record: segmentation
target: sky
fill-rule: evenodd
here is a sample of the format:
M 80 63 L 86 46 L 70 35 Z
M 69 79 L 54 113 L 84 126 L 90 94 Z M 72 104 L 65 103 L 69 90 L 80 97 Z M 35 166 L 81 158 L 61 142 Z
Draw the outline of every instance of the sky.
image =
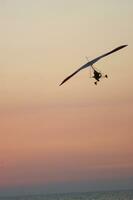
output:
M 133 82 L 132 78 L 133 70 L 133 59 L 132 61 L 133 43 L 133 0 L 113 0 L 58 0 L 54 1 L 42 0 L 0 0 L 0 28 L 1 32 L 0 43 L 0 146 L 0 194 L 5 195 L 26 193 L 35 193 L 68 192 L 113 189 L 132 189 L 133 181 L 133 150 L 132 146 L 133 138 L 132 131 L 133 133 Z M 121 50 L 98 62 L 98 63 L 94 66 L 110 76 L 108 80 L 102 80 L 96 87 L 93 80 L 89 78 L 89 70 L 85 69 L 60 87 L 59 86 L 63 79 L 85 63 L 86 57 L 90 60 L 117 47 L 128 43 L 128 47 Z

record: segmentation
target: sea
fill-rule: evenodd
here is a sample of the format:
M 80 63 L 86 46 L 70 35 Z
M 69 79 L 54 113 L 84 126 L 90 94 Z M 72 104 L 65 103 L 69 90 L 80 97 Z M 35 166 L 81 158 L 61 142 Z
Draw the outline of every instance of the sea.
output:
M 18 196 L 4 197 L 0 197 L 0 200 L 133 200 L 133 190 L 129 190 L 131 191 L 111 191 L 89 192 L 77 193 L 73 193 L 55 194 L 42 194 Z

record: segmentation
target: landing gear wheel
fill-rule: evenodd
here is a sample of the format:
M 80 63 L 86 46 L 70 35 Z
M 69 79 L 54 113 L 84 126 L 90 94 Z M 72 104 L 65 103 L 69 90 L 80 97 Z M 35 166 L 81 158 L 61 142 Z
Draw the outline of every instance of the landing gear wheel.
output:
M 97 85 L 97 81 L 93 83 L 95 84 L 96 85 Z

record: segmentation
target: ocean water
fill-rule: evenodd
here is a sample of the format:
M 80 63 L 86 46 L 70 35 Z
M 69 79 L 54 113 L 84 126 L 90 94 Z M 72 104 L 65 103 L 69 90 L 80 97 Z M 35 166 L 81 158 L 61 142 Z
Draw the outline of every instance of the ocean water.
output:
M 40 195 L 31 195 L 23 196 L 5 197 L 0 197 L 0 200 L 133 200 L 133 191 L 107 191 L 105 192 L 94 192 L 78 193 L 74 193 L 58 194 Z

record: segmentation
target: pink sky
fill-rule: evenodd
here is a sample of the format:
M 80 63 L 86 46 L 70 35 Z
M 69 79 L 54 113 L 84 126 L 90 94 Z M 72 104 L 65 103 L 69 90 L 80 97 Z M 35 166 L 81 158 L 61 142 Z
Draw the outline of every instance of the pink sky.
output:
M 94 1 L 63 1 L 58 0 L 57 4 L 43 1 L 12 1 L 0 2 L 1 23 L 0 24 L 2 32 L 0 52 L 1 53 L 0 66 L 0 77 L 1 81 L 0 90 L 1 94 L 0 101 L 0 132 L 1 136 L 0 143 L 0 188 L 7 188 L 15 186 L 28 185 L 44 185 L 62 182 L 70 182 L 97 181 L 110 179 L 115 180 L 121 178 L 129 179 L 133 177 L 133 150 L 132 146 L 133 136 L 133 96 L 132 92 L 133 88 L 133 82 L 132 78 L 133 68 L 132 53 L 133 49 L 132 44 L 133 27 L 132 22 L 133 15 L 132 11 L 133 3 L 129 0 L 125 2 L 112 0 L 107 3 L 102 0 L 100 5 L 98 0 Z M 101 70 L 109 75 L 109 80 L 103 80 L 96 88 L 89 76 L 87 68 L 61 87 L 58 86 L 64 78 L 86 62 L 85 55 L 91 59 L 122 44 L 129 44 L 128 47 L 99 62 L 96 66 Z

